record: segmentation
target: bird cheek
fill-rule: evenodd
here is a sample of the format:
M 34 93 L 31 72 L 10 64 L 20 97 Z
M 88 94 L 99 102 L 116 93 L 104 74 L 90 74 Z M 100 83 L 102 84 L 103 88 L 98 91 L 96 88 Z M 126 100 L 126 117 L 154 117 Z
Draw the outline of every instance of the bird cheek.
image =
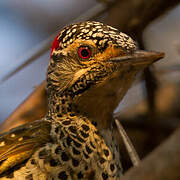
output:
M 90 66 L 96 63 L 96 60 L 94 59 L 89 59 L 85 61 L 83 60 L 84 61 L 80 60 L 80 63 L 89 67 Z

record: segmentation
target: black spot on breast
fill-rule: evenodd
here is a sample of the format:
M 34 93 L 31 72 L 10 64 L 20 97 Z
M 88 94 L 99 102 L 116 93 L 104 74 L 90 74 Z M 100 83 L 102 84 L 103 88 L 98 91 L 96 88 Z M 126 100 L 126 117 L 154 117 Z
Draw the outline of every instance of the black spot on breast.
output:
M 60 153 L 62 150 L 61 146 L 57 146 L 55 150 L 56 155 L 57 154 L 61 154 Z
M 50 158 L 50 166 L 54 167 L 58 165 L 59 163 L 59 162 L 56 158 L 56 160 L 52 158 L 51 160 Z
M 65 114 L 66 112 L 66 108 L 64 107 L 62 107 L 62 113 Z
M 108 178 L 108 174 L 103 172 L 102 175 L 103 180 L 107 180 Z
M 58 112 L 57 117 L 61 118 L 62 116 L 63 115 L 59 113 Z
M 95 134 L 100 135 L 99 131 L 98 130 L 94 132 L 97 133 Z
M 65 120 L 67 121 L 63 121 L 62 124 L 65 125 L 70 125 L 71 123 L 71 121 L 69 120 Z
M 72 107 L 70 105 L 67 107 L 67 111 L 70 112 L 72 111 Z
M 89 130 L 89 126 L 88 126 L 84 124 L 82 126 L 83 130 L 88 131 Z
M 87 145 L 85 147 L 88 154 L 91 154 L 92 153 L 92 149 Z
M 80 154 L 80 150 L 79 152 L 74 146 L 72 150 L 73 152 L 73 154 L 78 155 Z
M 65 149 L 67 146 L 63 140 L 63 142 L 62 144 Z
M 65 104 L 65 99 L 62 99 L 61 102 L 63 104 Z
M 27 176 L 26 175 L 25 180 L 33 180 L 33 175 L 31 174 Z
M 78 142 L 74 140 L 73 139 L 74 144 L 77 148 L 81 147 L 81 144 Z
M 103 164 L 106 160 L 104 158 L 100 158 L 100 163 Z
M 95 138 L 95 142 L 98 143 L 99 142 L 97 138 Z
M 33 165 L 37 164 L 36 163 L 35 159 L 31 159 L 31 164 Z
M 72 160 L 72 164 L 75 168 L 76 167 L 79 165 L 79 161 L 73 158 Z
M 83 175 L 81 171 L 77 174 L 78 179 L 82 179 L 83 177 Z
M 89 134 L 86 133 L 80 130 L 81 135 L 85 138 L 89 137 Z
M 72 139 L 69 135 L 66 140 L 67 145 L 70 146 L 72 141 Z
M 109 155 L 109 150 L 105 149 L 103 150 L 106 157 L 110 156 Z
M 77 130 L 75 126 L 71 126 L 68 128 L 72 133 L 76 134 L 77 132 Z
M 86 159 L 90 158 L 89 157 L 83 150 L 83 154 Z
M 64 161 L 68 161 L 69 159 L 68 155 L 64 152 L 62 152 L 61 157 L 62 160 Z
M 85 170 L 87 171 L 88 170 L 88 166 L 85 166 Z
M 70 116 L 73 117 L 76 115 L 74 113 L 70 113 Z
M 78 136 L 76 136 L 76 138 L 79 142 L 84 143 L 85 141 L 85 140 Z
M 110 164 L 110 167 L 111 171 L 114 171 L 115 168 L 114 164 Z
M 92 142 L 91 140 L 90 142 L 91 148 L 92 146 L 95 150 L 95 147 L 93 143 Z
M 59 139 L 60 138 L 61 139 L 65 136 L 63 131 L 61 131 Z
M 40 151 L 39 154 L 39 158 L 41 159 L 45 159 L 47 155 L 48 155 L 46 150 L 44 149 Z
M 57 126 L 55 129 L 55 133 L 58 133 L 59 129 Z
M 68 177 L 65 171 L 63 171 L 58 174 L 58 178 L 61 180 L 67 180 L 68 178 Z
M 60 109 L 58 104 L 56 107 L 56 111 L 59 112 Z

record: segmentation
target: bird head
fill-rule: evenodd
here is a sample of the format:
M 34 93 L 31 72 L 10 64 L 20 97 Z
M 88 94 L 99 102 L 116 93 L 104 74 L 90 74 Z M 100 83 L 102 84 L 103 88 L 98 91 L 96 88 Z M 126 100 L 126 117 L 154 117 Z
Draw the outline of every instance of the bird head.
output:
M 77 97 L 88 97 L 90 91 L 93 97 L 99 88 L 102 94 L 105 90 L 108 93 L 112 92 L 112 89 L 120 83 L 120 86 L 128 87 L 127 84 L 131 84 L 133 77 L 134 79 L 135 74 L 155 61 L 163 57 L 163 53 L 140 51 L 137 50 L 136 43 L 127 35 L 110 26 L 97 22 L 92 22 L 88 21 L 86 22 L 77 23 L 66 27 L 57 35 L 52 45 L 50 62 L 49 62 L 47 78 L 48 84 L 48 91 L 58 94 L 68 92 Z M 110 86 L 110 90 L 102 89 Z M 127 90 L 121 88 L 124 94 Z M 79 104 L 83 104 L 80 101 Z

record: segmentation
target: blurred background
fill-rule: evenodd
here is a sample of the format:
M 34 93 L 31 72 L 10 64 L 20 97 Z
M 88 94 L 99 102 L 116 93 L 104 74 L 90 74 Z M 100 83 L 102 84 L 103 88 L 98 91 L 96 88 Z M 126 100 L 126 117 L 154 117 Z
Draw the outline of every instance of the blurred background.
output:
M 0 59 L 0 122 L 2 122 L 25 100 L 46 77 L 46 71 L 49 60 L 50 45 L 56 33 L 65 25 L 81 20 L 96 20 L 107 23 L 132 36 L 138 43 L 140 48 L 165 52 L 165 58 L 146 70 L 139 76 L 134 84 L 115 111 L 115 116 L 121 120 L 134 143 L 137 150 L 142 158 L 150 152 L 173 132 L 180 124 L 180 60 L 180 6 L 178 0 L 169 1 L 153 0 L 103 0 L 99 1 L 95 0 L 55 0 L 51 1 L 47 0 L 33 0 L 29 1 L 15 0 L 0 0 L 0 50 L 1 54 Z M 155 138 L 152 139 L 152 131 Z

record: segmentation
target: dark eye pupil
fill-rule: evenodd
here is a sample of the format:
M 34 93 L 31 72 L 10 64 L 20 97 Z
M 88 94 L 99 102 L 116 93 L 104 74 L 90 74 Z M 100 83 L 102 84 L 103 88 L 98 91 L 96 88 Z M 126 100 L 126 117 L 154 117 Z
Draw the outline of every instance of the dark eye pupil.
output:
M 82 49 L 81 53 L 82 57 L 88 57 L 89 55 L 89 51 L 86 49 Z
M 83 59 L 87 59 L 90 58 L 91 54 L 91 51 L 89 47 L 87 46 L 88 47 L 83 46 L 85 47 L 80 47 L 78 51 L 78 53 L 79 57 Z

